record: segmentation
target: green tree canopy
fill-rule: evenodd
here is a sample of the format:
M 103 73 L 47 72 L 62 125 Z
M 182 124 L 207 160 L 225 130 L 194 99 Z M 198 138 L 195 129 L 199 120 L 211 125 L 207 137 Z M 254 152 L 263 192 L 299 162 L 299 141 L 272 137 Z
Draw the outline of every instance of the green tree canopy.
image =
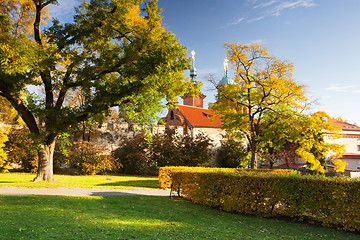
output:
M 160 108 L 160 100 L 165 98 L 169 100 L 182 93 L 184 85 L 183 80 L 183 71 L 189 67 L 189 62 L 186 57 L 185 50 L 170 32 L 165 31 L 162 25 L 160 12 L 155 1 L 125 0 L 94 0 L 84 3 L 77 8 L 72 23 L 62 24 L 54 18 L 51 26 L 41 32 L 41 24 L 47 16 L 44 10 L 49 4 L 56 4 L 56 0 L 33 0 L 29 9 L 33 14 L 33 27 L 31 36 L 24 31 L 14 35 L 15 18 L 10 10 L 0 15 L 2 30 L 0 34 L 0 95 L 6 98 L 18 112 L 39 143 L 39 163 L 36 181 L 53 180 L 53 154 L 56 136 L 70 126 L 93 116 L 101 114 L 113 106 L 119 106 L 124 116 L 138 122 L 147 122 Z M 85 101 L 80 105 L 68 104 L 69 92 L 82 90 Z M 28 85 L 34 85 L 41 93 L 28 93 Z

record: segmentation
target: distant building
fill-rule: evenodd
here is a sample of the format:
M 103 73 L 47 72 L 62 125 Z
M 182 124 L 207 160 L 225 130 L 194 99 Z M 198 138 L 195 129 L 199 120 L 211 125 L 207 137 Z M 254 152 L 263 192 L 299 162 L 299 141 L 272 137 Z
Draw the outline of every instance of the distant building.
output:
M 341 138 L 333 140 L 331 142 L 343 145 L 345 146 L 345 152 L 341 158 L 338 158 L 348 164 L 345 168 L 347 175 L 360 177 L 360 127 L 355 125 L 344 122 L 334 121 L 329 121 L 332 125 L 339 127 L 340 129 Z
M 214 146 L 219 146 L 223 135 L 226 133 L 221 127 L 221 121 L 219 116 L 215 115 L 214 111 L 207 109 L 203 108 L 203 100 L 207 97 L 201 93 L 194 95 L 190 93 L 185 93 L 181 98 L 184 100 L 182 105 L 176 103 L 174 108 L 169 108 L 167 115 L 163 118 L 165 121 L 165 128 L 176 128 L 180 131 L 185 134 L 190 134 L 193 136 L 201 132 L 207 135 L 213 142 Z M 225 72 L 224 76 L 219 83 L 218 86 L 219 87 L 226 84 L 232 84 L 235 82 L 230 78 L 228 76 L 227 66 L 227 62 L 225 59 Z M 198 81 L 196 79 L 196 69 L 194 66 L 194 56 L 196 52 L 192 51 L 192 66 L 190 70 L 190 79 L 194 84 L 198 84 Z

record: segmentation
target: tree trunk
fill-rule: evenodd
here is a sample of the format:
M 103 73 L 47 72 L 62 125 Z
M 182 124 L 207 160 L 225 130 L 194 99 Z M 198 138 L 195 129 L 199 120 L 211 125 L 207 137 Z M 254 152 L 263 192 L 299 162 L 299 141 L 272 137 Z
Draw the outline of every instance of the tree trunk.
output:
M 251 169 L 257 169 L 257 161 L 256 150 L 256 146 L 251 146 L 251 160 L 250 165 Z
M 38 153 L 38 166 L 37 175 L 34 179 L 33 181 L 35 182 L 44 181 L 54 181 L 53 172 L 53 157 L 55 146 L 55 139 L 50 142 L 50 143 L 42 145 Z

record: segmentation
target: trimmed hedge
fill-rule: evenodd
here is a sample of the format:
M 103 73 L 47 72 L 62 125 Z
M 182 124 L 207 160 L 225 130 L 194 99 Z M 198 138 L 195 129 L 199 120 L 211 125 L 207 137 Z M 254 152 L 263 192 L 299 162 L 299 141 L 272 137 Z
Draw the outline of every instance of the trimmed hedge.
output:
M 297 220 L 320 224 L 327 227 L 350 231 L 360 231 L 360 181 L 341 178 L 328 178 L 309 176 L 302 176 L 293 174 L 283 175 L 260 171 L 246 171 L 207 169 L 179 168 L 175 169 L 166 169 L 171 171 L 171 180 L 173 184 L 173 189 L 179 189 L 182 196 L 196 203 L 218 208 L 226 211 L 269 217 L 288 217 L 292 219 Z
M 298 174 L 298 172 L 294 170 L 288 169 L 255 169 L 233 168 L 217 168 L 195 167 L 179 167 L 173 166 L 175 167 L 160 167 L 159 170 L 159 184 L 160 188 L 166 189 L 167 188 L 171 188 L 172 181 L 171 178 L 171 173 L 174 172 L 181 171 L 202 172 L 220 172 L 229 173 L 250 172 L 254 173 L 275 174 L 281 174 L 285 175 L 289 174 L 291 175 Z

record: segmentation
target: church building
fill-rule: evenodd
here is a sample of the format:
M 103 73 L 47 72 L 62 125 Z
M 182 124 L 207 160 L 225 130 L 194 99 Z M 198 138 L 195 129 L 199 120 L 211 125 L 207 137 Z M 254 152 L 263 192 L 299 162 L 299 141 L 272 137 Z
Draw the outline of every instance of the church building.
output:
M 225 131 L 221 129 L 221 122 L 220 117 L 215 115 L 214 111 L 204 108 L 203 100 L 207 97 L 201 93 L 200 93 L 195 96 L 186 92 L 181 98 L 183 99 L 183 105 L 176 103 L 175 108 L 170 108 L 165 118 L 164 119 L 166 124 L 164 128 L 176 128 L 186 134 L 188 133 L 194 136 L 201 132 L 206 134 L 213 142 L 214 146 L 219 146 L 223 135 L 225 134 Z M 217 87 L 227 84 L 232 84 L 235 82 L 230 78 L 228 77 L 227 64 L 227 58 L 224 63 L 225 67 L 225 72 L 224 76 L 218 84 Z M 195 57 L 195 53 L 196 52 L 192 51 L 192 66 L 190 70 L 190 80 L 195 84 L 200 84 L 196 79 L 196 69 L 194 66 Z

